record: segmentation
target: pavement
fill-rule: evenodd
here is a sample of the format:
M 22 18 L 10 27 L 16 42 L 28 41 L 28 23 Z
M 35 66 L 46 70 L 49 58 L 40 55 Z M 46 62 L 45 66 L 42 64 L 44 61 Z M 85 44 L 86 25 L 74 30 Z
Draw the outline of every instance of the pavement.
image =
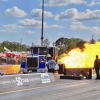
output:
M 41 83 L 39 82 L 36 84 L 35 85 L 33 81 L 33 84 L 27 85 L 16 86 L 7 88 L 0 89 L 0 100 L 100 100 L 100 80 L 95 80 L 95 75 L 91 80 L 89 79 L 78 80 L 68 79 L 60 79 L 60 75 L 58 74 L 59 75 L 54 75 L 55 79 L 55 82 L 45 83 Z

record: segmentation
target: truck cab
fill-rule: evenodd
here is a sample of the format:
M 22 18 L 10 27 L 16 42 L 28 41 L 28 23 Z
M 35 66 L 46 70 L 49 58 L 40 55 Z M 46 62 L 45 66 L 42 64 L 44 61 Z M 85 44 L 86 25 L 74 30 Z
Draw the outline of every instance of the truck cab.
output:
M 31 54 L 27 55 L 26 60 L 26 67 L 28 71 L 30 70 L 34 72 L 37 72 L 37 69 L 40 68 L 45 68 L 45 64 L 42 63 L 44 63 L 44 59 L 47 59 L 47 54 L 48 52 L 47 47 L 31 47 Z
M 26 68 L 28 72 L 29 71 L 31 70 L 32 72 L 36 72 L 41 70 L 41 72 L 45 72 L 46 62 L 43 60 L 46 59 L 47 61 L 51 59 L 51 57 L 53 57 L 55 61 L 58 55 L 58 49 L 53 47 L 31 47 L 31 54 L 28 54 L 26 57 L 26 61 L 25 70 Z

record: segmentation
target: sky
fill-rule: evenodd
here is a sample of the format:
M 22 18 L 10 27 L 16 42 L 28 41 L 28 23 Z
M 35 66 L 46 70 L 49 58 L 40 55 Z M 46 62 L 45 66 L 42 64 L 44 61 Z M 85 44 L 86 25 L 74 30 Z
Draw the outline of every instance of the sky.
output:
M 43 38 L 45 41 L 46 37 L 49 41 L 50 42 L 50 46 L 53 46 L 53 42 L 56 42 L 56 40 L 62 37 L 67 38 L 79 38 L 88 42 L 92 39 L 92 34 L 94 39 L 94 40 L 98 41 L 100 38 L 100 1 L 98 0 L 44 0 L 44 24 Z M 0 43 L 7 40 L 10 42 L 17 42 L 31 46 L 33 41 L 34 45 L 41 45 L 41 41 L 42 23 L 42 2 L 43 0 L 0 0 Z

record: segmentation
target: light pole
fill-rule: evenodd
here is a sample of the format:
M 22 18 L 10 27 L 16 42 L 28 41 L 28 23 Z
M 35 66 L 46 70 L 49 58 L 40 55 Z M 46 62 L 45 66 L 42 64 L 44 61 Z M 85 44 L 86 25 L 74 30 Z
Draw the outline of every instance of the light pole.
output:
M 41 46 L 43 46 L 43 27 L 44 15 L 44 0 L 42 2 L 42 27 L 41 40 Z

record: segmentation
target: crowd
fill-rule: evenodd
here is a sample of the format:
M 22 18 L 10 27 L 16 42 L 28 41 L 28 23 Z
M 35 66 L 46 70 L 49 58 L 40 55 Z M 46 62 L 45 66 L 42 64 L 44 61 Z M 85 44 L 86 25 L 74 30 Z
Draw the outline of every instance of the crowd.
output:
M 0 53 L 0 65 L 11 64 L 13 65 L 20 64 L 24 61 L 26 60 L 25 57 L 18 55 L 19 56 L 13 55 L 9 54 L 11 55 L 7 55 L 4 53 Z

